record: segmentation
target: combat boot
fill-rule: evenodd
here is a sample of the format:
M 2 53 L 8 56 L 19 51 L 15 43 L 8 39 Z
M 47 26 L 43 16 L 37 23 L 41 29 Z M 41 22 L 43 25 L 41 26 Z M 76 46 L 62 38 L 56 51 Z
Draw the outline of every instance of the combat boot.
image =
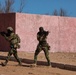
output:
M 48 67 L 52 67 L 51 62 L 50 64 L 49 62 Z
M 36 67 L 38 65 L 35 63 L 30 66 L 32 67 Z
M 22 63 L 17 64 L 20 66 L 22 66 Z
M 5 63 L 1 62 L 2 67 L 3 66 L 6 66 L 8 64 L 4 62 Z

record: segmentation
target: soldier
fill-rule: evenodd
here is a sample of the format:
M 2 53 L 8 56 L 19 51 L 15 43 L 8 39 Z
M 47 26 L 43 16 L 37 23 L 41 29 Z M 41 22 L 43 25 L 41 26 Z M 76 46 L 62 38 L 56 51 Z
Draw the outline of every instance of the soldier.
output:
M 39 41 L 39 45 L 38 43 L 37 48 L 34 55 L 34 66 L 36 66 L 37 62 L 37 57 L 39 53 L 43 50 L 45 54 L 46 60 L 47 58 L 48 66 L 52 66 L 51 65 L 49 57 L 49 53 L 50 47 L 47 42 L 46 39 L 49 33 L 49 31 L 44 31 L 43 27 L 41 27 L 40 26 L 39 31 L 37 34 L 37 40 Z
M 19 42 L 20 44 L 20 39 L 18 35 L 13 32 L 13 28 L 12 27 L 8 27 L 7 29 L 7 33 L 3 32 L 0 33 L 1 35 L 5 37 L 6 40 L 10 43 L 10 47 L 11 49 L 8 53 L 8 55 L 5 61 L 5 62 L 0 63 L 3 65 L 1 66 L 6 66 L 9 60 L 11 55 L 13 54 L 20 66 L 21 64 L 21 62 L 19 58 L 18 57 L 17 52 L 17 48 L 20 48 Z

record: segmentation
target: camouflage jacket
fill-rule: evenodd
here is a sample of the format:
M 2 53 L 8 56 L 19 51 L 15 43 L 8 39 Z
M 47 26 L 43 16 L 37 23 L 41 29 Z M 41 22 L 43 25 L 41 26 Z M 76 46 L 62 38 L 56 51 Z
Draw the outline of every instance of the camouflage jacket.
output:
M 48 31 L 44 31 L 43 33 L 38 32 L 37 35 L 37 40 L 40 42 L 45 42 L 49 33 Z
M 8 42 L 9 40 L 10 45 L 12 46 L 19 47 L 19 44 L 17 43 L 20 43 L 20 39 L 18 35 L 14 33 L 11 33 L 10 36 L 4 35 L 5 38 Z

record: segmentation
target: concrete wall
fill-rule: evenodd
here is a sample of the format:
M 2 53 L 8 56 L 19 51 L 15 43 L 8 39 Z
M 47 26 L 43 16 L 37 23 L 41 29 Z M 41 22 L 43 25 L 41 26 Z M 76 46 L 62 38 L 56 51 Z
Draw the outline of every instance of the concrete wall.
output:
M 5 33 L 8 26 L 12 26 L 14 29 L 15 31 L 15 13 L 9 13 L 3 14 L 5 13 L 0 13 L 0 32 L 3 31 L 5 31 Z M 9 44 L 4 38 L 4 37 L 0 35 L 0 51 L 8 51 L 10 49 Z
M 17 34 L 19 34 L 19 35 L 21 39 L 21 44 L 20 42 L 21 48 L 18 50 L 21 51 L 34 52 L 36 49 L 36 45 L 37 47 L 38 42 L 36 38 L 36 35 L 40 26 L 44 27 L 44 29 L 49 31 L 50 33 L 48 37 L 47 36 L 47 40 L 51 47 L 51 50 L 49 51 L 54 52 L 76 52 L 76 18 L 68 17 L 51 16 L 43 15 L 27 14 L 22 13 L 10 13 L 6 14 L 0 14 L 0 31 L 1 31 L 5 30 L 6 32 L 6 28 L 9 26 L 12 26 Z M 0 35 L 0 50 L 4 50 L 5 51 L 9 50 L 9 46 L 7 41 Z
M 59 37 L 60 47 L 60 51 L 69 52 L 76 52 L 76 18 L 72 18 L 62 17 L 64 18 L 60 17 L 59 18 Z
M 21 49 L 19 50 L 23 51 L 27 51 L 30 52 L 31 51 L 35 51 L 36 47 L 38 43 L 36 36 L 39 28 L 41 26 L 43 26 L 45 30 L 49 30 L 50 32 L 49 36 L 48 37 L 48 41 L 51 46 L 52 46 L 51 49 L 52 47 L 51 51 L 55 51 L 58 50 L 58 29 L 59 31 L 58 26 L 58 17 L 53 17 L 55 16 L 52 17 L 48 16 L 34 15 L 26 14 L 22 14 L 16 13 L 16 34 L 17 32 L 20 36 L 22 41 L 21 44 Z
M 49 51 L 54 52 L 76 52 L 76 34 L 75 36 L 76 32 L 76 27 L 75 29 L 76 25 L 76 18 L 67 17 L 51 16 L 39 15 L 23 14 L 16 13 L 16 34 L 17 32 L 20 36 L 22 41 L 21 43 L 21 47 L 20 51 L 26 51 L 30 52 L 35 51 L 36 47 L 38 42 L 36 38 L 36 35 L 40 26 L 43 26 L 45 30 L 49 30 L 50 32 L 49 36 L 48 36 L 47 40 L 51 47 L 51 50 Z

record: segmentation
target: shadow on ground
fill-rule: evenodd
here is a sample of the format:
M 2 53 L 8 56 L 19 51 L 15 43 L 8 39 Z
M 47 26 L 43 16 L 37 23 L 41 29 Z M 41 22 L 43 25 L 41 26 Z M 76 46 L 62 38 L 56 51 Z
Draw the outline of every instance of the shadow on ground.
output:
M 72 65 L 59 63 L 55 62 L 51 62 L 52 67 L 54 67 L 67 70 L 74 71 L 76 71 L 76 65 Z M 25 59 L 27 58 L 24 59 L 20 58 L 23 64 L 24 63 L 29 64 L 33 64 L 34 61 L 30 59 Z M 47 66 L 47 62 L 43 61 L 37 61 L 37 65 L 39 66 L 43 65 L 41 66 Z M 5 60 L 6 58 L 6 56 L 0 56 L 0 60 Z M 11 57 L 10 61 L 16 61 L 14 57 Z M 22 65 L 25 67 L 29 67 L 29 65 Z M 1 64 L 0 63 L 0 65 L 1 65 Z

